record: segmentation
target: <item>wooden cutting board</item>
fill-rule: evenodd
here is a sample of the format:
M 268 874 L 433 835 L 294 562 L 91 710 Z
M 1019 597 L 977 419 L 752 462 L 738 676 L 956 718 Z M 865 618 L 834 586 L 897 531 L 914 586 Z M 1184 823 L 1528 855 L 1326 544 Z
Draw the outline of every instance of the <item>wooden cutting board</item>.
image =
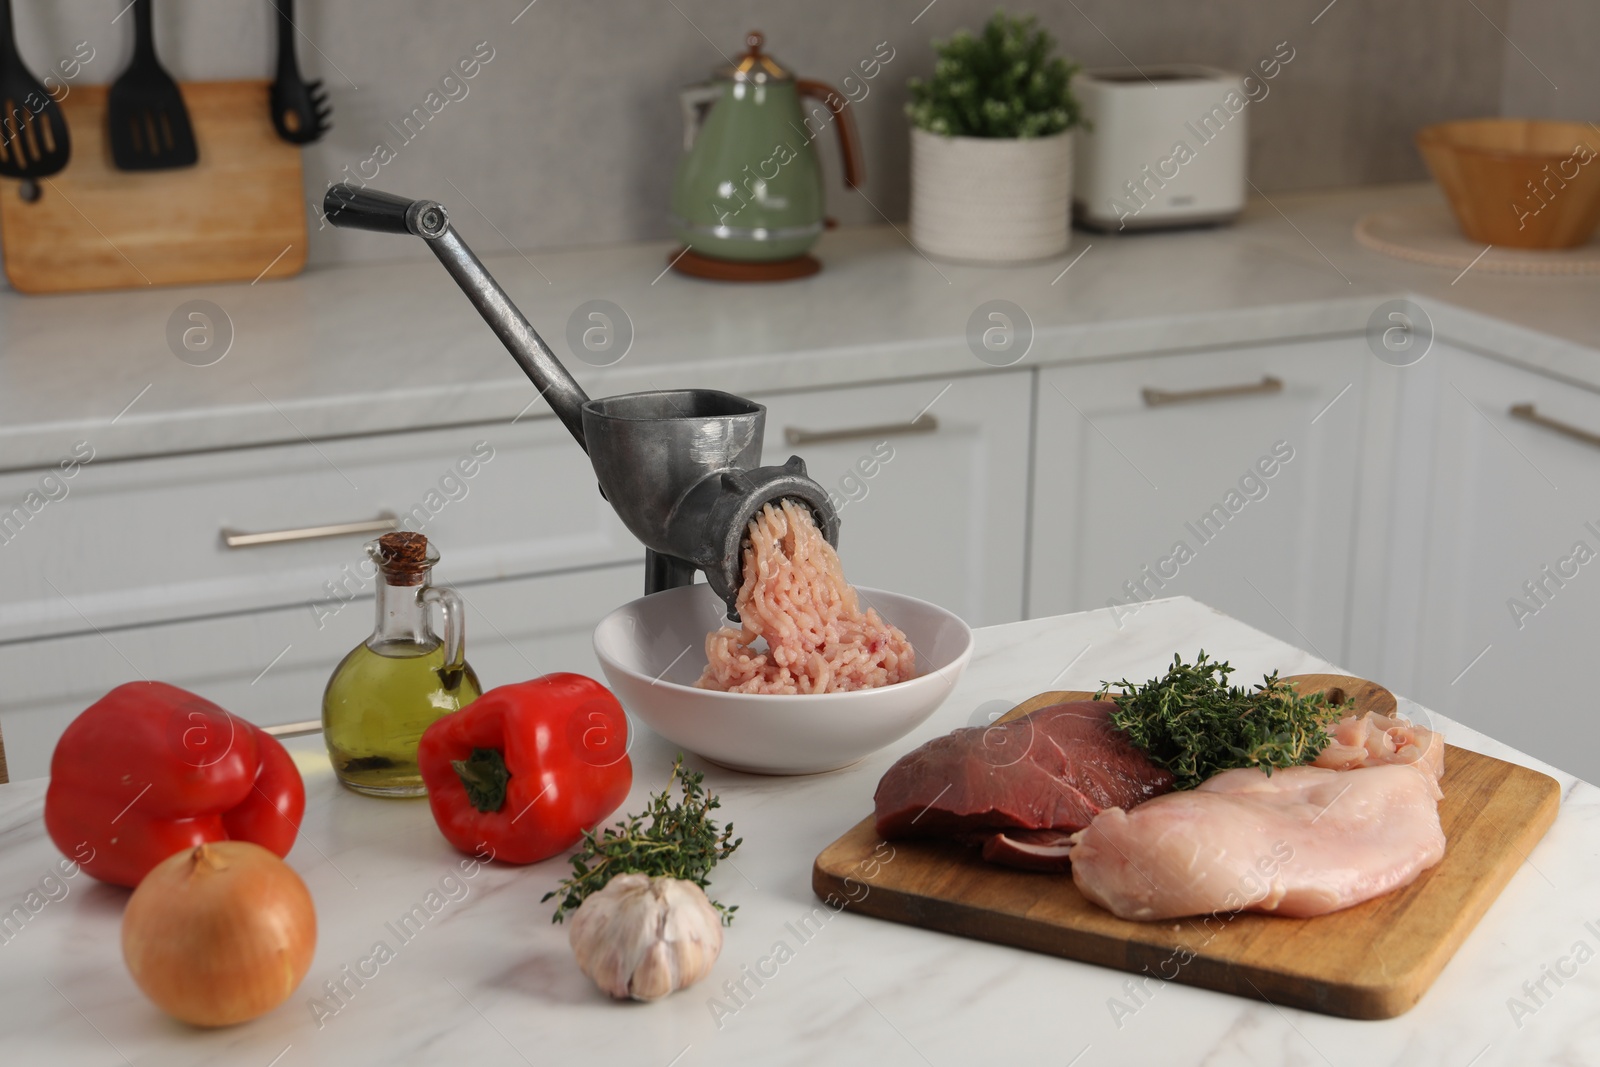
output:
M 1082 898 L 1069 875 L 1015 871 L 983 862 L 975 849 L 953 844 L 905 840 L 882 842 L 870 816 L 821 852 L 813 869 L 813 889 L 824 900 L 832 893 L 861 914 L 995 942 L 1333 1015 L 1374 1020 L 1403 1014 L 1417 1002 L 1554 820 L 1561 800 L 1557 781 L 1527 768 L 1447 745 L 1440 816 L 1447 843 L 1444 859 L 1410 886 L 1340 912 L 1307 920 L 1252 914 L 1145 923 L 1122 920 Z M 1393 712 L 1396 703 L 1387 689 L 1357 678 L 1307 674 L 1293 678 L 1303 691 L 1343 691 L 1361 711 Z M 1033 697 L 1002 718 L 1009 719 L 1061 702 L 1093 698 L 1088 692 L 1050 692 Z
M 307 234 L 300 150 L 277 137 L 268 113 L 268 82 L 252 81 L 185 83 L 181 87 L 198 143 L 199 161 L 191 168 L 129 173 L 113 168 L 106 126 L 106 87 L 75 86 L 60 104 L 72 135 L 73 153 L 66 169 L 40 182 L 41 197 L 31 203 L 22 199 L 20 181 L 0 178 L 0 241 L 8 280 L 21 293 L 42 293 L 273 278 L 297 274 L 306 262 Z

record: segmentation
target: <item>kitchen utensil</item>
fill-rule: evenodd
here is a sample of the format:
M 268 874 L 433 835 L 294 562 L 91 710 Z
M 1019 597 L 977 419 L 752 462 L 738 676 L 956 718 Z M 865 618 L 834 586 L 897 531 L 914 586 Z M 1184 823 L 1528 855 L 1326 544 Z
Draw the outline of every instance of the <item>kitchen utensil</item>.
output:
M 1009 945 L 1326 1014 L 1365 1019 L 1389 1018 L 1404 1013 L 1417 1002 L 1556 818 L 1562 794 L 1555 779 L 1523 767 L 1447 744 L 1439 814 L 1447 842 L 1444 859 L 1409 886 L 1339 912 L 1304 920 L 1250 913 L 1146 923 L 1121 920 L 1083 898 L 1069 876 L 1023 872 L 985 864 L 974 849 L 950 843 L 906 840 L 881 844 L 870 816 L 822 852 L 813 867 L 813 888 L 820 898 L 832 894 L 858 913 Z M 1394 696 L 1377 684 L 1340 675 L 1291 676 L 1302 692 L 1342 690 L 1360 711 L 1394 710 Z M 1086 692 L 1050 692 L 1033 697 L 1002 717 L 1004 721 L 1056 703 L 1093 698 Z
M 0 109 L 0 176 L 23 179 L 28 182 L 26 198 L 37 198 L 36 180 L 59 173 L 69 162 L 71 147 L 68 126 L 59 105 L 41 83 L 26 69 L 16 48 L 10 0 L 0 0 Z
M 1230 221 L 1242 211 L 1246 201 L 1250 107 L 1230 111 L 1222 101 L 1246 99 L 1242 76 L 1202 65 L 1177 64 L 1158 67 L 1089 69 L 1074 75 L 1071 89 L 1081 102 L 1085 125 L 1076 132 L 1073 192 L 1076 220 L 1096 230 L 1153 229 Z
M 277 70 L 270 94 L 270 105 L 273 124 L 284 141 L 299 145 L 314 143 L 332 128 L 328 121 L 331 111 L 321 79 L 306 84 L 301 75 L 296 58 L 295 40 L 296 32 L 293 0 L 271 0 L 277 12 L 278 36 Z
M 766 407 L 741 397 L 710 389 L 641 392 L 591 400 L 452 227 L 442 205 L 342 183 L 329 188 L 324 199 L 324 216 L 335 226 L 420 236 L 468 297 L 591 460 L 602 493 L 632 533 L 646 546 L 646 594 L 690 583 L 699 569 L 735 619 L 747 525 L 764 504 L 790 498 L 808 506 L 829 543 L 838 544 L 839 517 L 825 490 L 807 475 L 804 462 L 796 455 L 780 466 L 759 466 Z
M 204 158 L 189 169 L 130 174 L 115 169 L 104 137 L 79 142 L 71 167 L 50 181 L 61 194 L 26 203 L 17 194 L 18 182 L 0 178 L 0 239 L 8 279 L 19 292 L 39 293 L 277 278 L 295 274 L 304 266 L 307 244 L 301 153 L 278 138 L 261 104 L 268 87 L 264 80 L 184 84 L 195 132 L 209 146 Z M 77 85 L 61 104 L 62 114 L 79 130 L 104 128 L 107 88 Z
M 161 65 L 155 51 L 152 22 L 153 0 L 133 0 L 135 33 L 133 55 L 128 67 L 111 85 L 108 99 L 107 118 L 113 162 L 118 169 L 129 171 L 169 169 L 194 165 L 197 160 L 196 142 L 188 110 L 176 82 Z
M 1416 133 L 1416 146 L 1446 197 L 1464 235 L 1480 243 L 1528 249 L 1571 248 L 1588 242 L 1600 221 L 1600 132 L 1587 123 L 1549 120 L 1481 119 L 1441 123 L 1423 128 Z
M 967 665 L 973 646 L 972 632 L 958 616 L 923 600 L 872 589 L 858 589 L 863 603 L 904 631 L 916 652 L 917 677 L 881 688 L 835 693 L 787 695 L 731 693 L 694 688 L 694 683 L 706 665 L 705 638 L 719 623 L 722 604 L 705 585 L 694 585 L 663 591 L 626 604 L 603 619 L 595 629 L 594 648 L 608 682 L 626 709 L 672 743 L 732 769 L 753 773 L 785 775 L 818 773 L 846 766 L 904 736 L 927 719 L 949 694 Z
M 824 229 L 824 199 L 821 172 L 811 142 L 832 124 L 839 138 L 846 187 L 857 188 L 863 179 L 854 120 L 846 97 L 824 83 L 796 78 L 763 52 L 764 35 L 755 31 L 746 36 L 747 50 L 732 67 L 719 72 L 712 82 L 683 89 L 681 96 L 685 124 L 684 153 L 679 162 L 671 200 L 675 234 L 691 252 L 674 266 L 690 273 L 706 274 L 705 260 L 761 264 L 786 263 L 790 277 L 814 272 L 820 266 L 804 256 Z M 802 112 L 801 98 L 823 101 L 809 116 Z M 737 271 L 707 276 L 738 277 Z

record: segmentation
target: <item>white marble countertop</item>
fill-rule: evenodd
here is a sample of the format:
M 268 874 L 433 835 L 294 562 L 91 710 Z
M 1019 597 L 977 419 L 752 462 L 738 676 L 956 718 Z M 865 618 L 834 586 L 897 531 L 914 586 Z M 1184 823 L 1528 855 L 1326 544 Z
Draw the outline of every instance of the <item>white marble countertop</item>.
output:
M 1382 300 L 1410 292 L 1429 309 L 1440 337 L 1488 349 L 1600 388 L 1600 277 L 1530 277 L 1406 264 L 1360 247 L 1353 238 L 1354 222 L 1368 212 L 1439 200 L 1431 185 L 1401 185 L 1255 199 L 1237 224 L 1219 229 L 1127 236 L 1076 233 L 1070 252 L 1056 260 L 1003 269 L 931 263 L 889 225 L 826 234 L 817 251 L 827 268 L 813 279 L 745 288 L 661 273 L 671 248 L 662 243 L 485 256 L 491 269 L 592 395 L 697 384 L 746 393 L 988 370 L 964 342 L 967 319 L 981 302 L 999 297 L 1025 309 L 1037 336 L 1023 366 L 1361 331 Z M 515 417 L 535 398 L 531 387 L 436 262 L 423 259 L 320 270 L 278 282 L 35 297 L 0 290 L 0 471 L 54 463 L 79 440 L 93 441 L 99 459 Z M 602 370 L 572 358 L 565 337 L 569 315 L 591 298 L 610 300 L 628 313 L 635 339 L 625 359 Z M 186 301 L 208 299 L 225 312 L 234 336 L 226 358 L 207 368 L 182 363 L 169 349 L 168 322 Z M 462 216 L 464 236 L 486 252 L 503 245 L 473 217 Z
M 1592 891 L 1600 858 L 1600 791 L 1414 704 L 1404 709 L 1445 730 L 1452 743 L 1536 767 L 1561 781 L 1565 798 L 1556 823 L 1416 1008 L 1394 1021 L 1360 1022 L 1321 1016 L 1177 985 L 1165 986 L 1119 1028 L 1107 1000 L 1125 995 L 1120 972 L 842 913 L 800 944 L 786 926 L 818 906 L 809 888 L 812 859 L 869 810 L 875 783 L 895 757 L 924 740 L 974 720 L 989 701 L 1017 702 L 1039 691 L 1159 673 L 1177 649 L 1190 656 L 1199 646 L 1233 661 L 1242 676 L 1327 670 L 1331 665 L 1182 597 L 1152 603 L 1118 629 L 1102 611 L 980 629 L 971 668 L 942 708 L 913 735 L 843 772 L 789 779 L 746 776 L 710 767 L 707 776 L 746 844 L 714 877 L 713 894 L 740 909 L 711 978 L 652 1006 L 609 1002 L 578 971 L 542 897 L 566 869 L 559 859 L 528 868 L 486 867 L 382 968 L 318 1026 L 313 999 L 390 934 L 384 926 L 416 905 L 462 859 L 437 835 L 424 802 L 373 801 L 338 789 L 315 738 L 293 742 L 309 791 L 303 837 L 289 857 L 311 888 L 319 913 L 319 941 L 308 979 L 289 1002 L 255 1022 L 222 1031 L 194 1031 L 165 1018 L 138 993 L 119 961 L 118 922 L 127 893 L 78 875 L 0 943 L 0 1051 L 6 1064 L 207 1065 L 622 1063 L 656 1067 L 746 1063 L 959 1065 L 978 1063 L 1289 1065 L 1440 1065 L 1444 1067 L 1590 1063 L 1600 1056 L 1600 964 L 1554 983 L 1545 968 L 1571 969 L 1576 944 L 1600 945 L 1600 915 Z M 9 912 L 54 871 L 58 857 L 41 824 L 42 779 L 0 787 L 0 906 Z M 795 954 L 720 1027 L 712 1010 L 726 981 L 771 952 L 778 940 L 789 940 Z M 633 749 L 637 780 L 626 807 L 633 810 L 666 779 L 672 751 L 644 730 Z M 1544 978 L 1545 995 L 1533 1003 L 1523 986 Z M 1510 997 L 1534 1009 L 1514 1020 Z

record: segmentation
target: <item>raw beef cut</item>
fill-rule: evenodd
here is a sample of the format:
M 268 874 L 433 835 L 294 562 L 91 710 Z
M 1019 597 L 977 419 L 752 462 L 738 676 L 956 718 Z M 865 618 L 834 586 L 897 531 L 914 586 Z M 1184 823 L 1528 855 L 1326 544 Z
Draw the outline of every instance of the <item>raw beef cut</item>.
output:
M 1013 830 L 990 834 L 982 843 L 982 855 L 985 861 L 1027 870 L 1052 872 L 1069 870 L 1073 832 L 1066 830 Z
M 1408 884 L 1441 859 L 1446 845 L 1437 810 L 1438 788 L 1429 763 L 1362 765 L 1346 771 L 1304 766 L 1275 770 L 1270 776 L 1255 768 L 1228 770 L 1210 778 L 1195 789 L 1159 797 L 1131 811 L 1105 810 L 1077 837 L 1071 852 L 1071 875 L 1084 896 L 1124 919 L 1151 920 L 1248 910 L 1298 917 L 1319 915 L 1345 908 Z
M 985 845 L 985 858 L 1031 869 L 1064 869 L 1064 835 L 1013 833 L 994 841 L 1005 831 L 1078 831 L 1104 809 L 1113 807 L 1130 808 L 1173 788 L 1173 775 L 1155 765 L 1109 722 L 1110 701 L 1087 701 L 1050 706 L 1004 724 L 959 729 L 922 746 L 895 762 L 880 782 L 874 798 L 876 829 L 885 838 L 918 837 L 952 838 Z

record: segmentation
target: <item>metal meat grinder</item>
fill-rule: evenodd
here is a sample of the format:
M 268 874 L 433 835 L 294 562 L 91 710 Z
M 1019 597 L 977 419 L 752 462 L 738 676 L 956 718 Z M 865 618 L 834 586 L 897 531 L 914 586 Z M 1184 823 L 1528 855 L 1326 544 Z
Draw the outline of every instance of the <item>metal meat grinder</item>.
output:
M 736 596 L 741 584 L 742 550 L 749 523 L 765 504 L 791 498 L 808 506 L 827 540 L 837 547 L 840 520 L 824 489 L 807 475 L 805 464 L 798 455 L 779 466 L 760 466 L 766 407 L 751 400 L 711 389 L 655 390 L 591 400 L 454 229 L 442 205 L 342 183 L 330 187 L 323 202 L 326 220 L 335 226 L 422 237 L 590 458 L 602 495 L 646 548 L 645 593 L 691 584 L 698 569 L 727 605 L 728 618 L 737 621 Z

